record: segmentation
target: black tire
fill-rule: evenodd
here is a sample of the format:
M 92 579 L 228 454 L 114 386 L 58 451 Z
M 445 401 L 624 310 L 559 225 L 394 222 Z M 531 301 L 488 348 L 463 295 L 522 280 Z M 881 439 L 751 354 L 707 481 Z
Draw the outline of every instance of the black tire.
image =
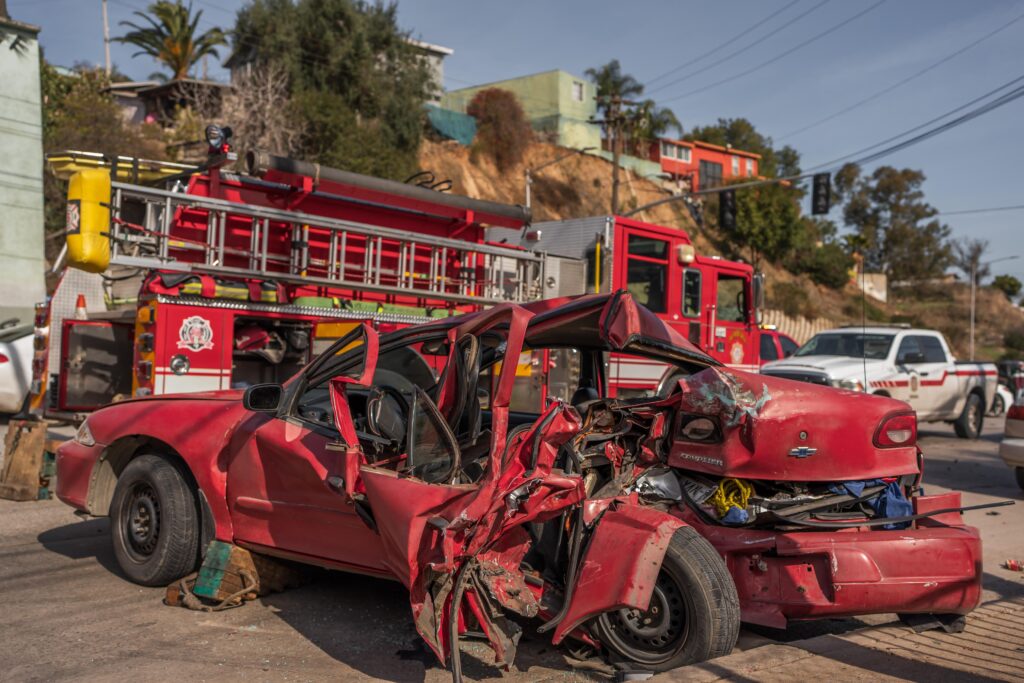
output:
M 598 638 L 617 658 L 628 661 L 645 670 L 660 672 L 729 654 L 735 645 L 740 627 L 740 606 L 735 586 L 725 564 L 712 545 L 691 527 L 683 527 L 674 534 L 666 553 L 649 609 L 642 613 L 637 610 L 624 609 L 602 614 L 591 623 Z
M 1001 416 L 1005 412 L 1006 408 L 1005 402 L 1002 396 L 997 393 L 993 400 L 992 409 L 991 407 L 990 413 L 994 416 Z
M 1024 491 L 1024 467 L 1015 467 L 1015 475 L 1018 486 Z
M 193 571 L 197 565 L 200 528 L 197 500 L 194 490 L 178 467 L 162 457 L 154 455 L 141 455 L 131 460 L 118 479 L 110 507 L 111 529 L 114 553 L 121 568 L 131 581 L 145 586 L 165 586 Z
M 954 423 L 955 432 L 958 437 L 966 439 L 976 439 L 980 436 L 983 426 L 985 410 L 984 402 L 978 394 L 972 393 L 967 398 L 965 405 L 961 414 Z

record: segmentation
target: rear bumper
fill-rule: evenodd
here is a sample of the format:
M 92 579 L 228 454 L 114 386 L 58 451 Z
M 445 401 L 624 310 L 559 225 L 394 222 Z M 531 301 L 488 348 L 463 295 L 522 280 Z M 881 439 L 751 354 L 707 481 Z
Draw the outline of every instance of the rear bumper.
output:
M 968 613 L 978 605 L 981 594 L 982 559 L 979 530 L 961 524 L 956 526 L 927 526 L 897 531 L 871 530 L 813 531 L 781 533 L 694 525 L 723 555 L 738 590 L 742 621 L 783 629 L 790 620 L 844 617 L 876 613 Z M 943 508 L 949 499 L 943 495 Z
M 86 512 L 92 512 L 88 507 L 88 497 L 90 484 L 95 465 L 104 447 L 100 444 L 90 447 L 85 446 L 74 441 L 67 441 L 59 447 L 56 454 L 56 471 L 57 477 L 56 494 L 61 501 L 74 508 Z M 106 514 L 105 510 L 98 514 Z
M 1001 442 L 999 448 L 999 454 L 1003 461 L 1010 467 L 1024 467 L 1024 438 L 1012 438 L 1004 437 Z

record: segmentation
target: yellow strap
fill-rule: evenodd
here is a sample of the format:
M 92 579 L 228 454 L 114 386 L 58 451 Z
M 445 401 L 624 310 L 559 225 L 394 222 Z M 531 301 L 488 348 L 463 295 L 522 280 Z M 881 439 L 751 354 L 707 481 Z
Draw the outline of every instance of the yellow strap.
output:
M 714 493 L 709 499 L 719 516 L 722 517 L 727 514 L 730 508 L 735 507 L 742 509 L 746 509 L 748 501 L 754 490 L 750 484 L 742 480 L 733 478 L 728 478 L 720 481 L 718 486 Z

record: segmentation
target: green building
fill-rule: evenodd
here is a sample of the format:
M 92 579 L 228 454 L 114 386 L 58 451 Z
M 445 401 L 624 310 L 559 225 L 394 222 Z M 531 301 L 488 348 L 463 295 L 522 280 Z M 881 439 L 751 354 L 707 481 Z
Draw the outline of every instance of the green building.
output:
M 597 124 L 590 123 L 590 118 L 597 118 L 596 97 L 596 86 L 585 79 L 561 70 L 553 70 L 536 74 L 449 91 L 442 95 L 440 104 L 442 108 L 464 113 L 474 96 L 483 89 L 494 88 L 507 90 L 517 95 L 526 115 L 535 131 L 548 134 L 556 144 L 574 148 L 591 147 L 601 149 L 601 130 Z
M 41 110 L 40 57 L 37 36 L 40 28 L 12 20 L 6 12 L 5 3 L 0 3 L 0 131 L 0 231 L 0 320 L 16 317 L 27 323 L 33 319 L 33 305 L 45 298 L 44 270 L 43 159 Z

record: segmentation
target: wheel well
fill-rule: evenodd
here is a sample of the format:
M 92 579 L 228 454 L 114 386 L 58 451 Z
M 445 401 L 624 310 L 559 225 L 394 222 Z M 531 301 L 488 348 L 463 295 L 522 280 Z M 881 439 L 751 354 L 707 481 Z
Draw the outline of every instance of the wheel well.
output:
M 95 516 L 105 516 L 109 514 L 109 508 L 119 476 L 131 460 L 140 455 L 147 454 L 158 455 L 176 465 L 194 490 L 199 490 L 194 476 L 182 457 L 169 445 L 158 439 L 143 435 L 131 435 L 119 439 L 107 447 L 94 467 L 90 484 L 87 505 L 88 512 Z

